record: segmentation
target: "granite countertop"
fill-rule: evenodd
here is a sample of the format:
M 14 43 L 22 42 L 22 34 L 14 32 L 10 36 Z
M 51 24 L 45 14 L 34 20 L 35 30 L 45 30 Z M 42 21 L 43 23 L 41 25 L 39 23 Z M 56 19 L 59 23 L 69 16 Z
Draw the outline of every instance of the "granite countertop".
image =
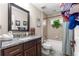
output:
M 10 41 L 8 41 L 2 42 L 2 48 L 1 46 L 0 50 L 3 49 L 13 46 L 26 42 L 33 40 L 35 40 L 37 38 L 41 38 L 41 36 L 27 36 L 29 37 L 19 38 L 15 38 Z

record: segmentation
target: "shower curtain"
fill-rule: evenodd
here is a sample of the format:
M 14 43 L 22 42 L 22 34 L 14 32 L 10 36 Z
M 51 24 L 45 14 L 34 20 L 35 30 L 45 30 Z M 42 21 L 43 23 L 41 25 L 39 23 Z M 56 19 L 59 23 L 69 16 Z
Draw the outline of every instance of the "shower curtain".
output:
M 67 55 L 71 56 L 74 55 L 74 49 L 75 48 L 71 47 L 71 41 L 75 40 L 73 39 L 73 35 L 74 31 L 73 33 L 74 30 L 69 30 L 68 25 L 69 27 L 69 22 L 64 22 L 64 34 L 63 45 L 62 43 L 63 46 L 62 47 L 63 55 Z

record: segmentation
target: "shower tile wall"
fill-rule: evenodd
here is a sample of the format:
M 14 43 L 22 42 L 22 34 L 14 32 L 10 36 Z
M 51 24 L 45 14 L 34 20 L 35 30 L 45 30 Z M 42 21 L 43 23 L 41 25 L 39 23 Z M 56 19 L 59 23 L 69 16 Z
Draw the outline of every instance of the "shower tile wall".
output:
M 50 23 L 50 18 L 48 21 L 47 32 L 48 33 L 47 37 L 48 39 L 61 40 L 63 39 L 64 31 L 63 30 L 63 26 L 61 26 L 61 27 L 57 29 L 52 27 Z M 60 17 L 52 18 L 51 19 L 57 19 L 57 18 L 61 20 L 63 20 L 61 16 Z

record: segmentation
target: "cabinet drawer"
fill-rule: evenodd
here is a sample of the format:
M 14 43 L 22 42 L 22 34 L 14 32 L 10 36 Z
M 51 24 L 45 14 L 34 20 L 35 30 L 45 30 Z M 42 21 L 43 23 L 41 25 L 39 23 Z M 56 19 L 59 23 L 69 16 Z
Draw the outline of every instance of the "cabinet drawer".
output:
M 34 46 L 35 44 L 36 46 L 36 40 L 32 40 L 34 41 L 31 41 L 24 43 L 24 50 L 28 49 Z
M 6 56 L 14 56 L 23 51 L 22 47 L 24 46 L 21 45 L 16 45 L 18 46 L 14 46 L 3 50 L 3 54 Z

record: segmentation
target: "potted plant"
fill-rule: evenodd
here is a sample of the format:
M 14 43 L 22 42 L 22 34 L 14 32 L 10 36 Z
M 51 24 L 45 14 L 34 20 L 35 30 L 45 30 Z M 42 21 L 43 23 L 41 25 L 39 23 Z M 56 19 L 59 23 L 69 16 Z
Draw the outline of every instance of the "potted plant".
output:
M 57 28 L 59 28 L 61 25 L 60 21 L 58 20 L 60 19 L 53 21 L 52 27 Z

